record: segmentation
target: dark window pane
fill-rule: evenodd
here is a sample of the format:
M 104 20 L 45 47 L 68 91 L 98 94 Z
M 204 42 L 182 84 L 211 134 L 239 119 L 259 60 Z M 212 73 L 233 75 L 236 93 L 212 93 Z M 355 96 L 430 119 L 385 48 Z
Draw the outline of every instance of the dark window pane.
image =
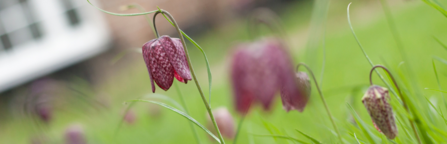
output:
M 12 48 L 12 44 L 10 40 L 8 35 L 6 34 L 0 36 L 0 40 L 2 41 L 3 47 L 4 49 L 8 49 Z
M 42 37 L 42 31 L 41 31 L 39 23 L 34 23 L 30 25 L 29 28 L 34 39 L 38 39 Z
M 75 26 L 79 24 L 80 23 L 80 19 L 78 14 L 76 10 L 75 9 L 71 9 L 67 11 L 66 14 L 68 19 L 71 26 Z

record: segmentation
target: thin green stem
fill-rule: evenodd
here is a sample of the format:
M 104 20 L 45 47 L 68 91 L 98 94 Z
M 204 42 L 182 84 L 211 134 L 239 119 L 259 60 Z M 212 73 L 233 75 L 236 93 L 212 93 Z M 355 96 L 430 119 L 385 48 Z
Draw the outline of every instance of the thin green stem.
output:
M 175 89 L 176 87 L 177 94 L 179 97 L 181 101 L 183 107 L 186 113 L 186 114 L 190 115 L 185 101 L 183 97 L 183 95 L 178 85 L 177 86 L 177 82 L 174 82 L 175 87 L 174 85 Z M 198 144 L 201 144 L 200 139 L 194 126 L 192 122 L 189 123 L 195 137 L 195 140 L 196 138 Z
M 159 10 L 147 11 L 149 12 L 135 13 L 124 14 L 116 13 L 104 10 L 94 5 L 89 1 L 91 0 L 87 0 L 87 2 L 95 8 L 103 12 L 111 15 L 120 16 L 137 16 L 149 14 L 157 12 Z
M 333 117 L 329 109 L 322 92 L 319 85 L 318 84 L 315 76 L 311 69 L 307 65 L 303 63 L 300 63 L 296 66 L 296 70 L 298 70 L 300 66 L 304 66 L 309 72 L 312 77 L 315 84 L 319 93 L 321 99 L 329 117 L 336 132 L 341 143 L 344 143 L 342 139 L 341 135 L 337 127 Z
M 218 134 L 221 141 L 218 143 L 225 144 L 224 140 L 218 127 L 215 119 L 212 112 L 211 108 L 209 104 L 206 100 L 205 96 L 201 87 L 199 83 L 195 74 L 194 69 L 189 56 L 188 50 L 186 46 L 186 43 L 182 35 L 182 32 L 178 26 L 178 25 L 172 15 L 168 12 L 164 10 L 159 10 L 161 11 L 157 11 L 154 15 L 154 19 L 159 13 L 165 14 L 170 20 L 174 25 L 174 26 L 176 29 L 182 42 L 183 47 L 185 52 L 189 67 L 190 67 L 191 74 L 198 90 L 207 110 L 209 115 Z M 154 27 L 155 28 L 156 28 L 155 24 Z
M 377 68 L 381 68 L 385 70 L 391 79 L 395 86 L 398 92 L 401 99 L 402 99 L 402 103 L 407 112 L 410 113 L 410 111 L 406 103 L 406 101 L 404 97 L 403 96 L 402 92 L 397 84 L 396 80 L 394 78 L 389 70 L 385 67 L 381 65 L 377 65 L 373 67 L 370 72 L 370 83 L 371 87 L 373 85 L 372 78 L 373 71 Z M 420 138 L 415 127 L 413 120 L 410 117 L 409 119 L 410 123 L 416 138 L 419 144 L 421 144 L 422 143 Z
M 350 5 L 353 3 L 349 3 L 348 7 L 347 8 L 347 17 L 348 21 L 351 31 L 352 32 L 354 36 L 356 41 L 361 49 L 364 55 L 370 64 L 372 68 L 374 65 L 374 64 L 367 54 L 357 37 L 352 26 L 350 19 L 349 11 Z M 390 85 L 378 71 L 376 70 L 377 75 L 380 77 L 380 78 L 390 90 L 396 97 L 397 98 L 399 99 L 399 97 L 398 97 L 396 92 L 392 89 Z
M 246 115 L 243 115 L 238 124 L 238 126 L 236 132 L 235 137 L 233 141 L 233 144 L 236 144 L 238 139 L 239 134 L 242 128 L 243 123 L 245 119 Z
M 383 0 L 380 0 L 380 2 L 382 6 L 389 26 L 394 39 L 400 52 L 400 54 L 403 60 L 408 63 L 405 67 L 408 72 L 410 76 L 411 84 L 413 88 L 418 95 L 422 95 L 421 94 L 418 88 L 416 78 L 417 78 L 413 71 L 409 60 L 410 60 L 405 52 L 405 50 L 400 36 L 395 23 L 389 7 L 387 2 Z

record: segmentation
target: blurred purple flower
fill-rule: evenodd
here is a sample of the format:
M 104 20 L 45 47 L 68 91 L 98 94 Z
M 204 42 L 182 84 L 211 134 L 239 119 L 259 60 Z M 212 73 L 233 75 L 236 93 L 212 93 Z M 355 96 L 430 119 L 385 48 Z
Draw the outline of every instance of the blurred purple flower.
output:
M 388 139 L 394 139 L 397 135 L 398 133 L 393 112 L 392 113 L 392 108 L 388 101 L 390 100 L 389 94 L 387 89 L 379 86 L 374 85 L 369 88 L 362 99 L 362 102 L 365 106 L 372 119 L 374 125 L 378 131 L 383 133 Z
M 125 122 L 129 124 L 134 124 L 136 120 L 136 116 L 135 112 L 131 109 L 127 110 L 129 111 L 124 111 L 123 114 L 124 118 L 123 116 L 124 123 Z
M 229 138 L 230 139 L 234 138 L 235 134 L 234 123 L 233 118 L 231 114 L 226 107 L 221 107 L 214 110 L 213 109 L 213 114 L 219 129 L 223 137 Z M 208 116 L 207 125 L 210 130 L 212 130 L 213 133 L 217 133 L 216 132 L 214 128 L 210 117 Z
M 145 61 L 149 74 L 152 87 L 152 91 L 155 92 L 155 88 L 154 81 L 161 88 L 166 91 L 172 86 L 174 76 L 180 82 L 188 83 L 186 82 L 192 79 L 190 71 L 184 50 L 181 40 L 177 38 L 172 38 L 166 35 L 160 37 L 156 39 L 151 40 L 143 45 L 142 49 L 144 61 Z
M 86 144 L 87 142 L 86 137 L 85 139 L 84 131 L 82 125 L 78 124 L 73 124 L 68 127 L 65 132 L 65 144 Z
M 307 103 L 308 97 L 303 94 L 303 90 L 299 87 L 290 57 L 284 47 L 279 41 L 272 39 L 263 40 L 248 44 L 242 44 L 238 45 L 236 51 L 233 56 L 231 67 L 231 76 L 233 89 L 234 91 L 236 110 L 245 115 L 249 110 L 253 102 L 258 101 L 260 102 L 265 110 L 269 110 L 276 92 L 280 91 L 283 104 L 286 111 L 295 110 L 302 111 Z

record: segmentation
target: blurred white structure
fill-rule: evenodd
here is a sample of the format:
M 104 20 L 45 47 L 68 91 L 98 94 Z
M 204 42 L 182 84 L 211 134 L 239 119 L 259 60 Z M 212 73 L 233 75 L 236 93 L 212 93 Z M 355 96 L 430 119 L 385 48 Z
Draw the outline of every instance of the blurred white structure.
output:
M 110 39 L 109 31 L 106 22 L 103 18 L 100 11 L 96 10 L 84 0 L 0 0 L 0 92 L 73 64 L 81 61 L 98 54 L 107 49 Z

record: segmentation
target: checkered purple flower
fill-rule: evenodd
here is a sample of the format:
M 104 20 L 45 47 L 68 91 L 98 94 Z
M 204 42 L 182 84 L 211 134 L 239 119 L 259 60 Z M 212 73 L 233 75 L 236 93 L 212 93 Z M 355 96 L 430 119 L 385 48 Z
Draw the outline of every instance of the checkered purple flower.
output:
M 152 87 L 152 91 L 155 92 L 155 88 L 154 81 L 161 88 L 166 91 L 172 86 L 173 81 L 174 77 L 181 82 L 187 83 L 187 81 L 192 79 L 186 56 L 181 40 L 177 38 L 172 38 L 166 35 L 160 37 L 156 39 L 151 40 L 143 45 L 142 49 L 143 55 L 144 60 L 149 73 L 150 78 Z
M 387 89 L 379 86 L 374 85 L 370 87 L 362 99 L 362 101 L 369 113 L 376 128 L 381 132 L 389 139 L 393 139 L 397 136 L 398 132 L 395 122 L 394 114 L 393 114 L 391 105 L 389 103 L 390 97 Z

